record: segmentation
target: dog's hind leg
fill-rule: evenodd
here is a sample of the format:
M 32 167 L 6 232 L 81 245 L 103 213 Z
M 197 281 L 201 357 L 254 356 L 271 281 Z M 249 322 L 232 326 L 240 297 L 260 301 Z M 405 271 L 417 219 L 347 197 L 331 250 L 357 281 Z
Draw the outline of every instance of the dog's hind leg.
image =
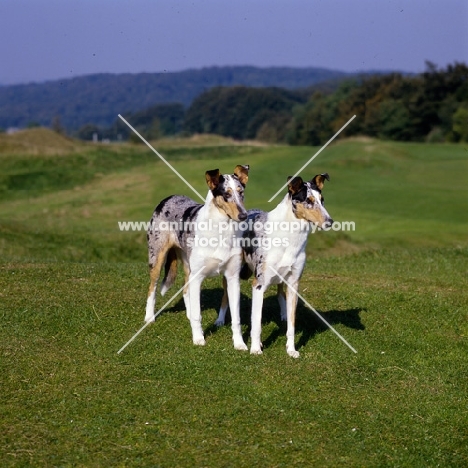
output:
M 215 325 L 219 327 L 225 325 L 225 319 L 227 311 L 229 307 L 229 300 L 227 286 L 227 282 L 226 277 L 223 277 L 223 295 L 219 312 L 217 320 L 215 321 Z M 248 280 L 252 274 L 252 272 L 246 262 L 242 267 L 240 271 L 239 277 L 243 280 Z
M 186 315 L 189 320 L 190 320 L 190 309 L 189 290 L 188 285 L 190 274 L 190 268 L 187 262 L 183 260 L 184 276 L 184 285 L 183 296 L 184 302 L 186 309 Z
M 163 297 L 167 291 L 173 284 L 176 278 L 177 274 L 177 252 L 175 247 L 169 249 L 165 262 L 165 275 L 161 287 L 160 292 Z
M 284 285 L 285 284 L 281 283 L 277 285 L 277 298 L 280 308 L 281 318 L 282 322 L 287 320 L 287 318 L 286 295 L 284 291 Z
M 146 307 L 145 322 L 147 323 L 155 321 L 154 311 L 156 299 L 156 291 L 157 285 L 162 267 L 166 258 L 166 254 L 168 249 L 167 248 L 159 251 L 153 260 L 150 264 L 150 283 L 147 300 Z
M 287 339 L 286 348 L 287 352 L 291 357 L 298 358 L 300 353 L 295 349 L 295 323 L 297 303 L 297 296 L 296 292 L 298 287 L 298 280 L 288 285 L 286 292 L 287 320 Z
M 262 354 L 261 333 L 262 312 L 263 304 L 263 299 L 265 288 L 262 284 L 259 284 L 254 280 L 252 288 L 252 303 L 251 326 L 251 345 L 250 354 Z
M 227 289 L 227 281 L 225 277 L 223 275 L 223 295 L 219 312 L 217 320 L 215 321 L 215 325 L 218 327 L 223 326 L 225 323 L 226 312 L 227 312 L 229 305 L 229 301 Z

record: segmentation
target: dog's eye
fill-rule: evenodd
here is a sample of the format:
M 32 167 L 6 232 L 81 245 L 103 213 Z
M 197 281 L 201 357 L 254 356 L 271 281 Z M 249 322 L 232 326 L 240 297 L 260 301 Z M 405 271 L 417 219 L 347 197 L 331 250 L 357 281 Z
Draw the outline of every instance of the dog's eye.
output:
M 312 196 L 311 195 L 308 199 L 311 204 L 314 204 L 315 202 L 315 198 Z

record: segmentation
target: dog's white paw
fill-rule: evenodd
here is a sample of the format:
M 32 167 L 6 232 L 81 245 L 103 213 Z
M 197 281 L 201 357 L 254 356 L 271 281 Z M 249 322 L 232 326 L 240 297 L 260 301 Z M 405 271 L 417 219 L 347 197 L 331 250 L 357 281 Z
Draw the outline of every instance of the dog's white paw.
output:
M 261 347 L 252 346 L 250 350 L 250 354 L 256 355 L 260 355 L 263 354 Z
M 155 322 L 155 318 L 154 314 L 149 314 L 151 315 L 146 315 L 145 318 L 145 323 L 148 323 Z
M 288 355 L 294 358 L 298 358 L 300 357 L 300 353 L 294 349 L 290 350 L 287 350 Z
M 249 349 L 248 348 L 242 339 L 238 340 L 234 340 L 234 348 L 237 350 L 245 351 Z
M 199 346 L 205 346 L 206 343 L 204 338 L 203 336 L 201 337 L 193 338 L 193 344 Z

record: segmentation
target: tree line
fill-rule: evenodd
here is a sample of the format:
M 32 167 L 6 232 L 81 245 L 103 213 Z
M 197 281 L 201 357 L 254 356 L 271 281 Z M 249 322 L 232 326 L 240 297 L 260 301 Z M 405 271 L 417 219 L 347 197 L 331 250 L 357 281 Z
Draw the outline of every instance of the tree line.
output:
M 291 90 L 275 87 L 260 88 L 241 86 L 224 87 L 218 86 L 201 93 L 187 109 L 180 103 L 154 105 L 144 110 L 124 115 L 146 139 L 156 139 L 163 136 L 212 133 L 240 140 L 253 139 L 275 143 L 285 143 L 293 145 L 319 145 L 324 143 L 356 113 L 357 117 L 343 132 L 344 136 L 362 135 L 400 141 L 458 142 L 468 140 L 468 66 L 459 62 L 441 69 L 427 61 L 425 73 L 411 76 L 395 73 L 354 78 L 329 85 L 299 90 Z M 92 133 L 98 133 L 101 138 L 139 140 L 121 120 L 117 119 L 111 127 L 104 129 L 89 125 L 81 128 L 77 134 L 80 138 L 91 139 Z
M 329 139 L 354 113 L 358 118 L 344 131 L 344 135 L 363 135 L 400 141 L 428 141 L 432 142 L 451 141 L 468 141 L 468 66 L 459 62 L 439 70 L 434 64 L 427 62 L 425 72 L 417 76 L 407 76 L 397 73 L 366 78 L 360 82 L 355 80 L 344 82 L 336 92 L 328 94 L 314 93 L 304 106 L 293 109 L 288 131 L 287 140 L 290 144 L 305 144 L 318 145 Z

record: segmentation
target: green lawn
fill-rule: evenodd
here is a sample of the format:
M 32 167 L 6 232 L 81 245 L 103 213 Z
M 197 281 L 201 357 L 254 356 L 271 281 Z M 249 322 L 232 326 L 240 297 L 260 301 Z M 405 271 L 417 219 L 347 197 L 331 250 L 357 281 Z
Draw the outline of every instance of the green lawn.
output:
M 1 352 L 0 459 L 1 466 L 145 466 L 175 467 L 406 466 L 468 466 L 468 286 L 468 149 L 461 145 L 401 144 L 368 140 L 339 141 L 313 160 L 304 178 L 326 171 L 332 176 L 324 191 L 327 209 L 335 220 L 355 221 L 356 232 L 313 234 L 308 243 L 308 262 L 300 287 L 301 294 L 359 351 L 354 355 L 307 307 L 299 303 L 296 344 L 302 356 L 296 361 L 285 353 L 285 333 L 273 289 L 265 297 L 262 357 L 232 349 L 230 327 L 213 327 L 222 293 L 220 277 L 205 281 L 202 295 L 203 323 L 207 339 L 206 347 L 192 346 L 190 328 L 180 296 L 120 354 L 116 352 L 142 327 L 148 282 L 145 233 L 120 232 L 116 222 L 124 220 L 147 221 L 159 199 L 174 193 L 192 195 L 173 173 L 143 146 L 93 146 L 50 141 L 46 147 L 13 145 L 0 140 L 1 201 L 0 208 L 0 348 Z M 158 148 L 198 191 L 205 194 L 204 171 L 218 167 L 226 173 L 239 164 L 251 164 L 245 205 L 270 209 L 281 200 L 267 202 L 283 182 L 313 155 L 317 149 L 238 145 L 223 139 L 193 142 L 159 142 Z M 244 336 L 249 334 L 250 285 L 243 282 L 241 302 Z M 180 278 L 168 297 L 182 285 Z

